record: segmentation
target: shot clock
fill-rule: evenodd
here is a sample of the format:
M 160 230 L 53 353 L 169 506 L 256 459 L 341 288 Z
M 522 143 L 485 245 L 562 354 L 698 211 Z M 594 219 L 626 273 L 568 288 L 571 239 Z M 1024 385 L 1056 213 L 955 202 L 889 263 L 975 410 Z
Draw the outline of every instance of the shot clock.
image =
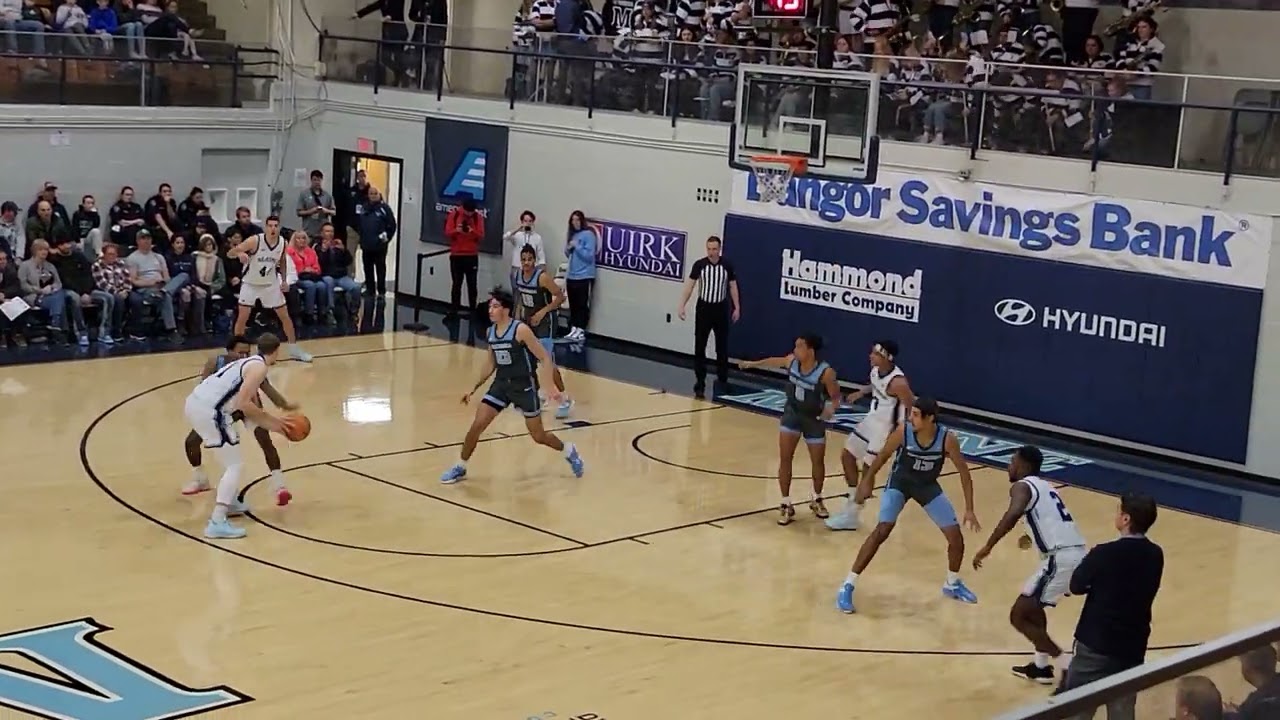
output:
M 806 18 L 809 12 L 810 4 L 813 0 L 752 0 L 753 15 L 756 19 L 767 20 L 800 20 Z

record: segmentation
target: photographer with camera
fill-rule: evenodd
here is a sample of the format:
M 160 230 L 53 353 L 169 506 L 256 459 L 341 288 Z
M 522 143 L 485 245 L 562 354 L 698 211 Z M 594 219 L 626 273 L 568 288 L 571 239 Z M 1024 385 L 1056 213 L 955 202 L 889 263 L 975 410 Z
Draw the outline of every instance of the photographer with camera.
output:
M 536 220 L 535 214 L 531 210 L 526 210 L 521 213 L 518 226 L 504 234 L 504 241 L 512 247 L 511 279 L 512 287 L 514 292 L 517 274 L 521 271 L 521 252 L 523 247 L 527 245 L 533 248 L 535 252 L 535 267 L 545 270 L 547 264 L 543 239 L 533 228 Z
M 469 314 L 475 310 L 477 299 L 477 286 L 479 245 L 485 234 L 484 218 L 478 211 L 475 201 L 470 195 L 462 194 L 460 205 L 450 210 L 446 218 L 445 233 L 450 249 L 450 268 L 451 276 L 450 309 L 445 317 L 458 317 L 460 307 L 461 285 L 465 277 L 467 288 Z

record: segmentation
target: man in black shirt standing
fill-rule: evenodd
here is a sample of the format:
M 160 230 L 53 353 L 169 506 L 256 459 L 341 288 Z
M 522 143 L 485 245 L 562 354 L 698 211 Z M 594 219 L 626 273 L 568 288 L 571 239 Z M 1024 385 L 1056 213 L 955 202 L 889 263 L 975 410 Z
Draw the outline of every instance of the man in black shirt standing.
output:
M 728 333 L 731 322 L 736 322 L 740 316 L 740 303 L 735 271 L 727 259 L 722 257 L 722 243 L 719 237 L 711 235 L 706 242 L 707 255 L 695 262 L 684 286 L 678 314 L 681 320 L 686 319 L 686 307 L 696 285 L 699 291 L 695 314 L 695 346 L 694 350 L 695 396 L 702 397 L 705 391 L 706 365 L 706 345 L 710 335 L 714 332 L 717 367 L 717 390 L 722 390 L 727 386 L 728 372 Z
M 1144 536 L 1157 518 L 1157 503 L 1148 496 L 1130 493 L 1122 497 L 1115 525 L 1122 535 L 1119 539 L 1096 546 L 1087 554 L 1073 574 L 1070 583 L 1070 594 L 1087 596 L 1076 630 L 1074 655 L 1058 691 L 1064 692 L 1141 665 L 1144 661 L 1151 629 L 1151 608 L 1160 586 L 1164 562 L 1162 548 Z M 1126 696 L 1107 703 L 1107 717 L 1111 720 L 1133 720 L 1136 696 Z

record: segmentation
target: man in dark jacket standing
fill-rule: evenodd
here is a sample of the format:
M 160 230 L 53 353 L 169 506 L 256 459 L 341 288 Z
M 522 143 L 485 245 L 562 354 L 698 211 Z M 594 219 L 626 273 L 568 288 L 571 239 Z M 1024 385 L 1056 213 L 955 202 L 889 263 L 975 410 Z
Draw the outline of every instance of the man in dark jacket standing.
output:
M 1071 595 L 1085 595 L 1086 599 L 1076 628 L 1074 654 L 1058 692 L 1071 690 L 1140 665 L 1144 662 L 1151 630 L 1152 606 L 1161 583 L 1164 561 L 1162 547 L 1147 539 L 1146 533 L 1157 519 L 1157 505 L 1151 497 L 1130 492 L 1122 497 L 1114 525 L 1121 534 L 1119 539 L 1093 547 L 1072 574 L 1069 587 Z M 1108 720 L 1134 720 L 1136 697 L 1131 695 L 1107 702 Z
M 345 246 L 351 257 L 348 273 L 353 279 L 356 274 L 356 264 L 355 258 L 360 244 L 359 227 L 360 216 L 368 199 L 369 185 L 366 171 L 361 169 L 356 172 L 354 185 L 347 189 L 345 197 L 338 199 L 344 203 L 339 209 L 339 215 L 346 219 Z
M 383 300 L 387 291 L 386 280 L 386 262 L 388 250 L 398 228 L 393 210 L 384 202 L 379 190 L 371 186 L 368 190 L 368 198 L 358 216 L 361 253 L 365 276 L 365 292 Z

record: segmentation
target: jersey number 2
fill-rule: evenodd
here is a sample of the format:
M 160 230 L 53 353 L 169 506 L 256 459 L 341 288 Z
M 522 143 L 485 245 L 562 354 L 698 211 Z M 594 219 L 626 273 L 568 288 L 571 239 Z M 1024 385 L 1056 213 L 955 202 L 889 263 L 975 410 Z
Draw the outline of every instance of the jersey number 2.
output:
M 1064 503 L 1059 494 L 1054 491 L 1050 491 L 1049 494 L 1050 498 L 1055 502 L 1057 509 L 1063 521 L 1068 522 L 1073 522 L 1073 519 L 1066 508 Z

